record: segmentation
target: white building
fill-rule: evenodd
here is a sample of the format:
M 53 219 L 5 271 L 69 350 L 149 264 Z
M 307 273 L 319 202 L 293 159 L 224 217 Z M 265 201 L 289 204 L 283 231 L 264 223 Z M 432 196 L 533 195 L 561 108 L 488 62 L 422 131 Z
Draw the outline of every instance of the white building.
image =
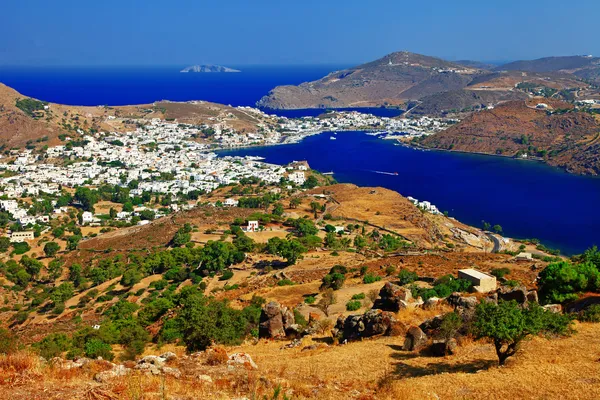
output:
M 305 182 L 305 176 L 304 172 L 299 172 L 301 171 L 297 172 L 294 172 L 289 174 L 288 178 L 289 180 L 297 185 L 303 185 Z
M 94 218 L 92 213 L 88 211 L 84 211 L 82 215 L 82 224 L 92 223 Z
M 255 232 L 259 230 L 259 222 L 257 221 L 248 221 L 248 226 L 246 227 L 246 231 L 249 232 Z
M 9 239 L 11 243 L 25 242 L 25 241 L 34 239 L 34 232 L 32 231 L 23 231 L 21 232 L 12 232 Z

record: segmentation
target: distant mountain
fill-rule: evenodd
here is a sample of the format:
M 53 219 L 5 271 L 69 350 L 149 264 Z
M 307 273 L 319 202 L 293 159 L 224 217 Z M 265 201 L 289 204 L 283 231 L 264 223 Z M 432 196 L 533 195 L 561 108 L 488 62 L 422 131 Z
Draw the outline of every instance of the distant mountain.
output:
M 494 69 L 497 65 L 471 60 L 459 60 L 454 62 L 457 64 L 462 65 L 467 67 L 480 69 L 483 70 L 490 70 Z
M 578 56 L 547 57 L 534 60 L 529 60 L 517 61 L 502 65 L 495 68 L 496 71 L 507 71 L 544 72 L 563 72 L 570 73 L 578 77 L 594 81 L 600 83 L 600 58 L 588 55 Z
M 207 64 L 203 65 L 196 65 L 187 67 L 179 72 L 186 73 L 190 72 L 197 73 L 219 73 L 223 72 L 227 73 L 240 72 L 242 71 L 222 66 L 216 65 L 210 65 Z

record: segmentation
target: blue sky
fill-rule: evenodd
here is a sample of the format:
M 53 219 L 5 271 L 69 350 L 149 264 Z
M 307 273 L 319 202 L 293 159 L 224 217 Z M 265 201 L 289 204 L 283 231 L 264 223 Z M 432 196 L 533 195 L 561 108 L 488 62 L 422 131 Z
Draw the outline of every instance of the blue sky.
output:
M 124 0 L 2 0 L 0 31 L 0 65 L 180 65 L 206 63 L 229 65 L 270 64 L 353 64 L 372 60 L 394 51 L 404 50 L 451 59 L 504 60 L 529 59 L 551 55 L 600 54 L 600 42 L 597 37 L 597 20 L 600 15 L 600 1 L 584 0 L 576 2 L 548 0 L 495 1 L 449 0 L 442 1 L 324 0 L 210 0 L 146 0 L 142 1 Z

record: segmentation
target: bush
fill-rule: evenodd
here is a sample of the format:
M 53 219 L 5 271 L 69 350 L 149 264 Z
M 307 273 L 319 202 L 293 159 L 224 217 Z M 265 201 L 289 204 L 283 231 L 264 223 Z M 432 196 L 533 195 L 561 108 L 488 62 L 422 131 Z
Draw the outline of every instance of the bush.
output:
M 491 275 L 494 276 L 499 279 L 503 278 L 504 276 L 509 274 L 511 272 L 509 268 L 503 267 L 505 268 L 498 268 L 494 269 L 491 271 Z
M 415 282 L 418 278 L 418 277 L 417 273 L 403 269 L 401 269 L 398 275 L 399 285 L 404 285 L 409 284 Z
M 70 341 L 68 337 L 64 334 L 58 333 L 48 334 L 43 340 L 39 342 L 34 345 L 38 350 L 41 356 L 48 359 L 61 356 L 63 352 L 67 351 L 70 346 Z
M 354 294 L 351 299 L 354 300 L 360 300 L 365 299 L 366 296 L 365 293 L 357 293 L 359 294 Z
M 582 322 L 593 322 L 595 323 L 600 322 L 600 304 L 595 304 L 588 307 L 584 310 L 578 313 L 577 319 Z
M 364 275 L 363 279 L 363 283 L 365 284 L 369 284 L 377 282 L 381 280 L 382 279 L 380 276 L 368 273 Z
M 343 287 L 345 280 L 345 275 L 336 271 L 335 273 L 329 273 L 323 277 L 322 282 L 320 289 L 322 290 L 330 288 L 334 290 L 338 290 Z
M 0 354 L 12 354 L 18 349 L 18 345 L 17 338 L 13 333 L 6 329 L 0 329 Z
M 307 296 L 304 300 L 305 303 L 308 304 L 314 304 L 316 300 L 314 296 Z
M 588 291 L 597 291 L 600 286 L 600 273 L 595 265 L 590 261 L 579 264 L 574 264 L 568 261 L 562 261 L 549 264 L 539 275 L 540 297 L 543 303 L 562 303 L 577 299 L 578 293 Z
M 361 308 L 362 307 L 362 303 L 360 301 L 356 300 L 352 300 L 346 303 L 346 310 L 349 311 L 355 311 Z
M 282 279 L 277 282 L 278 287 L 279 286 L 290 286 L 294 285 L 294 282 L 289 279 Z
M 85 343 L 85 355 L 89 358 L 95 359 L 101 357 L 106 360 L 112 361 L 114 357 L 112 351 L 112 347 L 108 344 L 99 339 L 91 339 Z
M 224 281 L 228 280 L 232 278 L 234 274 L 232 270 L 226 269 L 228 270 L 224 270 L 222 274 L 219 278 L 219 281 Z

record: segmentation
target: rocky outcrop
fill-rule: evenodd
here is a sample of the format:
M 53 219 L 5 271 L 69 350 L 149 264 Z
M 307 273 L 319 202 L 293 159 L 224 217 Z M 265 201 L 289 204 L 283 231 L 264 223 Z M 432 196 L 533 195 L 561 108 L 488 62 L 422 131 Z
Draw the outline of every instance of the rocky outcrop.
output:
M 282 339 L 288 337 L 299 335 L 300 327 L 295 323 L 294 312 L 274 301 L 271 301 L 263 307 L 260 318 L 259 333 L 259 338 Z
M 241 366 L 245 367 L 247 369 L 258 369 L 258 367 L 249 354 L 245 353 L 235 353 L 230 355 L 227 364 L 232 367 Z
M 458 346 L 456 339 L 452 338 L 448 340 L 434 340 L 430 348 L 432 355 L 439 357 L 455 354 Z
M 347 317 L 340 316 L 333 330 L 333 335 L 341 342 L 345 341 L 358 340 L 364 338 L 381 335 L 392 336 L 396 336 L 402 334 L 404 327 L 394 316 L 391 312 L 372 309 L 361 315 L 351 315 Z
M 379 296 L 373 304 L 373 308 L 388 311 L 396 312 L 402 309 L 408 308 L 410 303 L 413 299 L 410 289 L 396 285 L 387 281 L 380 291 Z

